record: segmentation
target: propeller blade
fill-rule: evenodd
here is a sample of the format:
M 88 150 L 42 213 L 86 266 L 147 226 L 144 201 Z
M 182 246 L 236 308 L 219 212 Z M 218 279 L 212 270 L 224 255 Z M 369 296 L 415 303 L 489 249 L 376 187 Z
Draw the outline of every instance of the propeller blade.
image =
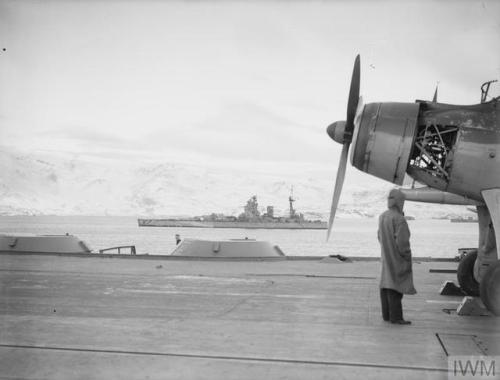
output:
M 360 125 L 362 115 L 364 108 L 364 103 L 363 98 L 361 95 L 358 100 L 358 102 L 354 120 L 355 129 L 359 128 L 359 123 Z
M 363 113 L 364 107 L 363 97 L 361 96 L 360 95 L 358 102 L 357 108 L 354 120 L 354 128 L 353 133 L 351 137 L 351 144 L 353 145 L 353 149 L 351 151 L 351 157 L 350 161 L 352 165 L 353 162 L 353 156 L 355 152 L 355 149 L 357 141 L 357 137 L 359 133 L 359 130 Z
M 333 224 L 343 185 L 346 169 L 349 147 L 350 143 L 348 142 L 343 145 L 340 159 L 335 185 L 332 202 L 329 220 L 328 226 L 327 237 L 327 242 L 330 236 Z
M 358 104 L 360 88 L 360 56 L 359 53 L 356 57 L 353 70 L 349 94 L 347 110 L 347 114 L 346 125 L 345 130 L 347 135 L 351 137 L 354 129 L 354 121 Z M 350 139 L 347 141 L 351 141 Z

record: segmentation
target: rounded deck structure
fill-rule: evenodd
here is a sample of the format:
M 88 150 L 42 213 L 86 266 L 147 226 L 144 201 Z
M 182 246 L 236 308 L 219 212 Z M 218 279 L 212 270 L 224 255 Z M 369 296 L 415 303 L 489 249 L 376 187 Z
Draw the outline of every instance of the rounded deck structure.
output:
M 82 241 L 78 237 L 67 234 L 65 235 L 0 235 L 0 252 L 17 253 L 70 253 L 74 254 L 87 253 L 91 252 L 90 248 Z
M 285 256 L 279 247 L 272 244 L 266 241 L 258 241 L 251 239 L 235 239 L 218 241 L 191 239 L 184 239 L 172 253 L 172 256 L 197 257 L 228 258 L 249 258 L 272 257 L 281 257 Z

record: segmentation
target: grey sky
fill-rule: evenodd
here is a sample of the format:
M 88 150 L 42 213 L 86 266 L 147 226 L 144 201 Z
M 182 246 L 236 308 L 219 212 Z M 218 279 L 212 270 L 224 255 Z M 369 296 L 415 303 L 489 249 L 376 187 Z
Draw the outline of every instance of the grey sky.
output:
M 345 118 L 345 108 L 352 66 L 356 54 L 360 52 L 362 60 L 361 91 L 366 101 L 409 101 L 432 98 L 436 81 L 440 81 L 439 100 L 450 103 L 478 103 L 479 85 L 486 80 L 500 78 L 500 1 L 405 1 L 259 2 L 63 1 L 0 1 L 0 144 L 19 148 L 90 153 L 100 155 L 123 155 L 148 158 L 221 161 L 225 160 L 335 163 L 341 148 L 328 139 L 324 130 L 330 122 Z

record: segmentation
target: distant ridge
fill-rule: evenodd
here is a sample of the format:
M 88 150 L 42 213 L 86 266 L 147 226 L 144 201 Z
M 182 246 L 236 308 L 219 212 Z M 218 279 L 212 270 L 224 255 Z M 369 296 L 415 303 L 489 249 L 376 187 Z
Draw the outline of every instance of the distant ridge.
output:
M 277 164 L 269 168 L 267 172 L 252 167 L 242 168 L 233 165 L 229 168 L 203 163 L 199 165 L 169 162 L 164 163 L 147 161 L 110 159 L 60 153 L 27 153 L 1 148 L 0 156 L 0 215 L 114 215 L 152 217 L 162 217 L 180 215 L 190 216 L 217 213 L 232 215 L 239 214 L 250 193 L 259 196 L 259 206 L 274 205 L 277 216 L 286 215 L 288 208 L 287 201 L 292 184 L 297 201 L 296 206 L 306 218 L 326 220 L 333 186 L 334 168 L 301 167 L 295 165 Z M 390 185 L 349 167 L 345 187 L 338 211 L 339 217 L 376 217 L 386 208 L 385 198 Z M 465 207 L 407 203 L 407 214 L 419 218 L 446 218 L 472 215 Z

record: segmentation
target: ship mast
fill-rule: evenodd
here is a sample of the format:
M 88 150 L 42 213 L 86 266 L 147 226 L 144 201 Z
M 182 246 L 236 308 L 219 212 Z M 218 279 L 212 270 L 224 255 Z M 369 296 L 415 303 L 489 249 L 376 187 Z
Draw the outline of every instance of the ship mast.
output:
M 291 187 L 291 192 L 289 198 L 289 208 L 290 218 L 295 218 L 295 209 L 293 207 L 293 202 L 295 202 L 295 199 L 293 197 L 293 184 Z

